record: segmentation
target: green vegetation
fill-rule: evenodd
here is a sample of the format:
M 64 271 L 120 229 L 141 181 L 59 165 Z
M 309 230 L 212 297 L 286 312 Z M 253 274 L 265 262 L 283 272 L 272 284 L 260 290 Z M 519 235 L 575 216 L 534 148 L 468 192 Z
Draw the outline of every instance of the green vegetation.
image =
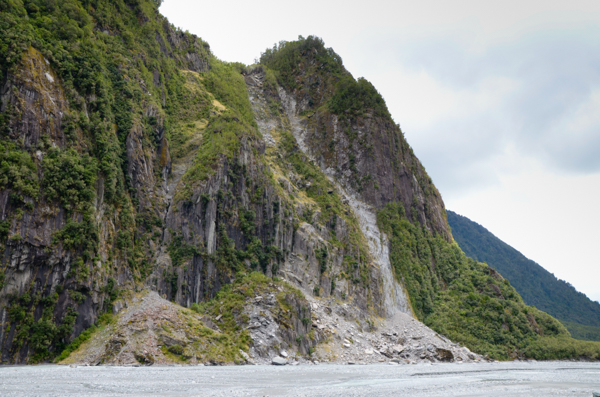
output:
M 103 313 L 98 319 L 95 324 L 92 324 L 88 329 L 83 332 L 78 336 L 66 347 L 64 349 L 59 356 L 55 358 L 55 362 L 59 362 L 67 358 L 71 353 L 79 348 L 82 344 L 88 340 L 98 331 L 104 329 L 108 325 L 110 325 L 113 321 L 113 315 L 108 313 Z
M 0 187 L 12 190 L 12 198 L 16 198 L 20 201 L 23 201 L 24 195 L 35 199 L 39 193 L 39 184 L 37 174 L 37 169 L 29 153 L 25 151 L 17 149 L 17 146 L 11 142 L 0 142 Z
M 56 199 L 70 211 L 91 201 L 93 190 L 89 188 L 97 176 L 102 176 L 105 202 L 115 205 L 116 211 L 129 200 L 137 203 L 138 197 L 127 197 L 133 192 L 123 172 L 127 166 L 126 137 L 135 126 L 142 126 L 144 149 L 158 148 L 162 129 L 169 136 L 169 125 L 176 125 L 179 120 L 186 121 L 208 116 L 209 107 L 197 105 L 210 103 L 208 94 L 196 96 L 192 102 L 181 89 L 186 81 L 183 71 L 190 63 L 188 54 L 193 53 L 197 58 L 196 68 L 206 63 L 210 54 L 208 45 L 194 36 L 174 29 L 157 11 L 158 2 L 151 0 L 85 0 L 46 1 L 40 0 L 13 0 L 0 2 L 0 75 L 14 74 L 19 75 L 27 59 L 41 54 L 57 74 L 70 106 L 63 120 L 64 132 L 72 148 L 50 151 L 43 161 L 44 191 L 49 199 Z M 26 155 L 15 155 L 15 145 L 4 143 L 0 149 L 3 167 L 7 167 L 6 180 L 0 182 L 16 193 L 35 196 L 36 167 Z M 2 114 L 2 136 L 6 135 L 10 125 L 17 116 L 8 111 Z M 48 137 L 42 135 L 43 149 L 48 149 Z M 160 154 L 159 165 L 166 162 L 164 150 Z M 168 37 L 178 37 L 172 45 Z
M 168 321 L 163 321 L 161 325 L 162 330 L 168 334 L 172 332 L 175 327 L 179 332 L 184 331 L 193 342 L 186 345 L 177 344 L 177 343 L 167 346 L 163 345 L 161 349 L 164 355 L 174 361 L 184 363 L 194 356 L 199 360 L 216 363 L 235 362 L 239 362 L 241 356 L 240 349 L 248 349 L 247 344 L 241 341 L 236 339 L 236 336 L 228 333 L 215 331 L 205 326 L 194 312 L 188 309 L 180 309 L 176 325 Z M 144 360 L 137 360 L 144 364 Z
M 185 243 L 181 235 L 177 235 L 173 237 L 173 238 L 168 248 L 169 252 L 172 262 L 173 267 L 177 267 L 183 264 L 186 260 L 190 259 L 195 255 L 199 255 L 203 252 L 199 247 Z
M 43 169 L 44 177 L 42 181 L 42 185 L 44 193 L 47 198 L 59 200 L 67 211 L 82 210 L 85 205 L 89 205 L 95 196 L 94 184 L 96 179 L 98 169 L 95 160 L 89 156 L 79 154 L 74 149 L 69 149 L 64 151 L 56 150 L 52 150 L 44 157 L 43 164 Z
M 80 251 L 84 260 L 88 260 L 95 256 L 98 248 L 99 237 L 97 227 L 91 215 L 86 214 L 81 222 L 76 222 L 70 219 L 62 229 L 54 233 L 53 238 L 53 243 L 62 242 L 63 247 L 75 251 Z
M 299 36 L 298 40 L 290 42 L 283 41 L 261 54 L 260 63 L 274 71 L 279 82 L 283 87 L 291 91 L 298 90 L 308 94 L 313 102 L 317 96 L 316 87 L 309 88 L 298 83 L 295 77 L 302 67 L 306 69 L 306 76 L 319 79 L 326 79 L 328 84 L 333 84 L 347 73 L 343 66 L 341 57 L 330 48 L 325 48 L 323 40 L 315 36 L 309 36 L 305 38 Z M 313 83 L 313 87 L 319 85 Z
M 254 225 L 256 215 L 254 210 L 246 210 L 242 209 L 240 212 L 240 226 L 245 235 L 249 237 L 254 233 L 255 227 L 255 223 Z
M 571 338 L 563 337 L 557 338 L 540 338 L 530 343 L 525 350 L 525 355 L 539 360 L 563 360 L 576 358 L 586 360 L 600 360 L 600 343 L 589 341 L 582 341 Z
M 35 208 L 34 199 L 49 207 L 48 217 L 60 215 L 65 226 L 53 234 L 53 250 L 61 243 L 71 259 L 66 285 L 49 294 L 44 284 L 10 297 L 7 312 L 13 337 L 10 355 L 15 358 L 26 345 L 34 352 L 33 363 L 54 358 L 62 349 L 65 357 L 94 334 L 95 325 L 65 347 L 72 333 L 78 305 L 90 298 L 82 284 L 101 286 L 106 308 L 120 296 L 115 275 L 130 274 L 137 288 L 151 271 L 150 258 L 165 225 L 156 217 L 165 209 L 162 200 L 146 200 L 157 192 L 139 180 L 161 181 L 171 158 L 192 163 L 180 181 L 172 210 L 189 210 L 193 189 L 210 178 L 221 165 L 227 172 L 228 182 L 213 196 L 201 195 L 204 212 L 210 199 L 217 203 L 217 250 L 209 255 L 202 245 L 188 244 L 176 230 L 168 250 L 174 266 L 163 273 L 172 297 L 187 288 L 177 274 L 195 255 L 215 264 L 218 280 L 207 278 L 207 296 L 238 272 L 235 283 L 222 288 L 214 299 L 193 307 L 200 314 L 220 315 L 221 334 L 201 325 L 199 317 L 187 311 L 193 331 L 205 339 L 205 357 L 226 361 L 239 359 L 239 349 L 247 350 L 250 341 L 242 309 L 247 298 L 277 290 L 277 315 L 284 325 L 294 315 L 289 298 L 301 299 L 301 293 L 284 283 L 257 273 L 241 274 L 249 268 L 275 274 L 286 253 L 275 245 L 274 232 L 280 223 L 296 230 L 303 221 L 327 228 L 328 240 L 315 251 L 322 279 L 313 291 L 318 296 L 326 276 L 335 290 L 336 277 L 369 288 L 367 245 L 356 221 L 325 174 L 302 153 L 290 132 L 272 131 L 277 147 L 263 151 L 243 76 L 251 71 L 242 64 L 222 62 L 211 55 L 207 44 L 191 34 L 175 29 L 158 12 L 159 0 L 0 0 L 0 74 L 3 83 L 22 80 L 31 72 L 35 81 L 45 79 L 27 64 L 48 65 L 65 97 L 61 130 L 22 138 L 13 132 L 20 127 L 19 104 L 10 104 L 0 116 L 0 189 L 9 190 L 11 218 L 0 221 L 0 239 L 6 239 L 13 225 Z M 459 248 L 418 225 L 414 207 L 407 216 L 400 205 L 389 205 L 379 213 L 379 226 L 391 236 L 392 260 L 398 278 L 407 286 L 416 315 L 441 333 L 499 359 L 524 355 L 543 358 L 596 357 L 596 344 L 576 344 L 554 318 L 524 304 L 510 284 L 484 265 L 466 257 Z M 318 38 L 311 36 L 292 42 L 282 42 L 261 55 L 265 89 L 274 94 L 278 83 L 309 105 L 302 116 L 322 132 L 323 150 L 335 151 L 336 143 L 317 119 L 337 118 L 353 149 L 349 156 L 349 170 L 358 174 L 359 147 L 371 152 L 365 137 L 359 138 L 352 124 L 369 113 L 392 121 L 382 97 L 366 79 L 355 80 L 343 67 L 341 58 Z M 395 126 L 389 137 L 393 149 L 408 155 L 406 163 L 398 156 L 391 159 L 394 169 L 412 171 L 427 198 L 436 191 Z M 254 154 L 252 177 L 237 159 L 243 141 Z M 370 173 L 352 180 L 357 190 L 379 186 Z M 328 257 L 344 255 L 342 274 L 329 274 Z M 188 358 L 187 346 L 164 347 L 164 353 L 184 361 Z M 267 106 L 272 115 L 281 116 L 281 104 L 267 94 Z M 33 236 L 14 233 L 9 238 L 24 245 Z M 99 255 L 99 221 L 111 225 L 102 229 L 104 245 Z M 239 204 L 240 189 L 245 189 L 251 203 Z M 240 227 L 243 234 L 230 239 L 231 228 Z M 299 320 L 307 326 L 311 318 L 300 312 Z M 138 175 L 140 163 L 152 174 Z M 342 223 L 348 235 L 335 235 Z M 290 176 L 289 185 L 275 178 Z M 0 275 L 0 286 L 4 283 L 4 270 Z M 100 261 L 99 273 L 93 268 Z M 310 333 L 299 340 L 311 339 Z
M 176 75 L 169 81 L 170 93 L 167 104 L 168 118 L 168 124 L 167 135 L 170 147 L 170 153 L 173 158 L 178 160 L 191 154 L 199 147 L 204 129 L 212 112 L 218 111 L 213 104 L 213 98 L 203 85 L 204 76 L 192 71 L 181 71 L 181 75 Z M 167 159 L 161 158 L 162 166 Z
M 262 54 L 260 63 L 274 73 L 279 83 L 297 99 L 306 128 L 307 136 L 305 140 L 315 158 L 340 174 L 352 171 L 352 176 L 348 178 L 350 185 L 356 192 L 376 197 L 381 183 L 376 173 L 372 173 L 374 164 L 371 160 L 385 151 L 391 169 L 394 186 L 403 184 L 398 178 L 409 169 L 424 194 L 425 202 L 441 200 L 432 182 L 408 145 L 398 124 L 393 121 L 384 100 L 371 83 L 363 78 L 356 80 L 344 69 L 340 57 L 330 49 L 326 49 L 321 39 L 310 36 L 291 42 L 282 42 Z M 443 228 L 436 213 L 437 205 L 424 207 L 425 216 L 440 232 Z M 408 213 L 413 222 L 418 222 L 419 216 Z M 340 139 L 338 131 L 342 131 L 347 139 Z
M 34 85 L 47 78 L 39 73 L 45 63 L 51 68 L 57 90 L 63 90 L 66 108 L 62 109 L 62 130 L 42 132 L 40 137 L 15 134 L 15 130 L 22 128 L 19 104 L 9 103 L 0 117 L 0 188 L 10 190 L 12 218 L 0 221 L 0 238 L 7 238 L 12 224 L 34 208 L 34 199 L 49 206 L 49 216 L 65 213 L 65 226 L 53 234 L 53 242 L 74 253 L 69 282 L 102 282 L 89 270 L 98 250 L 99 234 L 95 210 L 96 189 L 101 192 L 102 214 L 114 224 L 107 237 L 110 266 L 106 267 L 110 275 L 124 264 L 131 269 L 135 280 L 148 274 L 143 235 L 145 231 L 144 217 L 138 217 L 139 201 L 128 172 L 127 136 L 132 130 L 141 131 L 142 150 L 153 165 L 151 155 L 167 145 L 160 137 L 169 135 L 169 128 L 184 111 L 175 112 L 170 103 L 189 102 L 188 110 L 198 104 L 177 96 L 178 83 L 185 84 L 183 69 L 190 67 L 206 68 L 210 52 L 207 44 L 194 36 L 175 29 L 157 12 L 158 2 L 154 0 L 8 0 L 0 2 L 0 71 L 3 86 L 8 81 L 20 84 L 24 78 Z M 68 308 L 62 319 L 53 317 L 54 304 L 47 303 L 33 287 L 25 296 L 11 298 L 11 328 L 16 332 L 12 343 L 13 357 L 25 343 L 35 352 L 34 360 L 48 360 L 61 350 L 72 331 L 72 325 L 77 314 L 74 308 Z M 118 293 L 112 277 L 112 283 L 104 291 L 113 301 Z M 166 165 L 168 151 L 157 153 L 157 168 Z M 68 292 L 74 301 L 83 297 L 76 286 Z M 40 95 L 39 108 L 46 106 L 48 95 Z M 26 238 L 15 232 L 10 239 L 16 241 Z M 202 116 L 207 118 L 209 110 L 204 106 Z M 191 52 L 195 57 L 195 64 L 188 59 Z M 32 155 L 39 149 L 43 158 Z M 52 119 L 59 115 L 38 115 Z M 65 136 L 65 148 L 60 134 Z M 199 112 L 188 117 L 197 118 Z
M 569 338 L 568 332 L 561 323 L 547 314 L 524 304 L 521 298 L 509 282 L 485 264 L 477 262 L 465 255 L 456 244 L 449 243 L 439 236 L 409 222 L 400 204 L 389 204 L 377 214 L 380 228 L 390 237 L 390 258 L 398 279 L 406 286 L 415 315 L 431 328 L 457 342 L 463 343 L 474 351 L 498 359 L 507 359 L 523 356 L 542 359 L 563 358 L 567 347 L 574 349 L 571 358 L 583 358 L 600 353 L 600 344 L 581 344 Z
M 327 268 L 327 250 L 324 246 L 323 248 L 315 250 L 316 259 L 319 264 L 320 269 L 321 273 L 322 273 L 326 272 Z
M 297 41 L 287 42 L 283 41 L 261 54 L 260 63 L 273 71 L 279 83 L 289 91 L 295 92 L 298 97 L 309 96 L 309 106 L 316 108 L 326 104 L 330 111 L 345 118 L 363 116 L 367 111 L 372 110 L 376 116 L 383 116 L 392 120 L 384 100 L 371 83 L 362 77 L 356 80 L 347 72 L 343 66 L 341 57 L 330 48 L 325 48 L 323 40 L 312 35 L 304 39 L 301 35 Z
M 211 58 L 210 65 L 210 73 L 206 74 L 205 84 L 209 92 L 232 112 L 232 116 L 238 117 L 249 126 L 256 127 L 254 116 L 249 99 L 245 82 L 242 73 L 246 71 L 246 67 L 242 64 L 238 63 L 227 63 L 220 61 L 215 58 Z
M 572 337 L 576 339 L 590 341 L 600 341 L 600 327 L 584 325 L 559 319 L 563 324 L 569 331 Z
M 175 344 L 176 345 L 169 346 L 167 350 L 172 354 L 181 355 L 183 354 L 183 348 L 181 345 Z
M 119 289 L 115 287 L 116 283 L 116 282 L 112 277 L 108 277 L 107 283 L 103 288 L 103 292 L 107 293 L 108 301 L 108 305 L 109 305 L 117 299 L 119 295 Z
M 331 98 L 328 103 L 329 108 L 334 114 L 343 115 L 348 113 L 354 116 L 362 116 L 367 111 L 372 109 L 376 115 L 391 118 L 390 114 L 383 98 L 371 83 L 362 77 L 356 81 L 352 76 L 348 75 L 342 78 L 337 84 L 334 94 Z
M 482 226 L 466 218 L 451 211 L 447 211 L 448 222 L 451 227 L 454 238 L 465 254 L 474 259 L 486 263 L 506 277 L 522 297 L 526 304 L 531 305 L 554 316 L 564 324 L 574 338 L 586 340 L 600 341 L 600 303 L 592 301 L 582 293 L 575 290 L 573 286 L 566 282 L 558 279 L 552 274 L 533 261 L 528 259 L 519 252 L 496 237 Z
M 239 150 L 240 138 L 248 132 L 249 127 L 239 123 L 240 120 L 231 115 L 226 115 L 211 120 L 203 133 L 202 143 L 193 164 L 187 171 L 182 179 L 184 183 L 192 185 L 205 180 L 213 174 L 219 165 L 222 158 L 232 160 L 234 156 Z
M 17 355 L 22 345 L 27 342 L 34 353 L 29 362 L 34 363 L 54 358 L 64 346 L 66 338 L 72 333 L 77 314 L 74 309 L 70 308 L 60 323 L 54 317 L 54 312 L 58 299 L 58 293 L 53 293 L 46 297 L 42 297 L 37 294 L 33 296 L 28 292 L 19 296 L 11 294 L 8 299 L 9 303 L 7 310 L 11 326 L 14 327 L 15 336 L 12 345 L 12 353 Z M 42 315 L 38 321 L 34 321 L 34 312 L 39 305 L 42 309 Z
M 242 326 L 249 320 L 243 313 L 243 308 L 248 299 L 252 299 L 257 295 L 263 296 L 270 292 L 277 291 L 276 298 L 279 305 L 278 312 L 284 321 L 289 318 L 291 307 L 285 298 L 289 293 L 303 299 L 301 292 L 282 281 L 275 280 L 257 272 L 248 274 L 238 273 L 234 283 L 226 285 L 219 291 L 215 298 L 201 304 L 193 304 L 191 309 L 201 314 L 208 314 L 214 317 L 221 316 L 218 327 L 231 338 L 239 349 L 248 351 L 250 339 L 249 332 Z
M 256 127 L 243 76 L 244 66 L 240 64 L 228 64 L 211 57 L 211 72 L 202 74 L 204 87 L 225 107 L 217 107 L 209 119 L 208 123 L 203 132 L 201 144 L 193 164 L 186 172 L 182 179 L 188 188 L 179 198 L 184 199 L 192 193 L 189 187 L 205 180 L 213 174 L 223 158 L 231 162 L 239 151 L 240 141 L 243 137 L 256 137 L 258 133 Z

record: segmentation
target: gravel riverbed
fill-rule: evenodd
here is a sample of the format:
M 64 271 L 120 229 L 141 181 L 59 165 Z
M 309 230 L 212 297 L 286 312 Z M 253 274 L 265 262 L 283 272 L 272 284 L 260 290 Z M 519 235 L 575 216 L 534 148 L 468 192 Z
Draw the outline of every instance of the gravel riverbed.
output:
M 76 367 L 53 365 L 0 367 L 0 395 L 5 396 L 250 396 L 502 396 L 580 396 L 591 397 L 594 391 L 600 391 L 600 363 L 544 362 L 512 362 L 508 363 L 385 365 L 343 365 L 333 364 L 286 366 L 197 366 L 175 367 L 167 366 L 133 367 L 102 366 L 92 367 Z

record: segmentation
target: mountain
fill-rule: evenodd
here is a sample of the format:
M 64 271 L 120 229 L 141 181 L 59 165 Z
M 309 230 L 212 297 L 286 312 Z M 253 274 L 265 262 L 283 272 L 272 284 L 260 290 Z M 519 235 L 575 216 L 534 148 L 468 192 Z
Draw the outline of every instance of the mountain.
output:
M 490 358 L 599 358 L 600 345 L 572 340 L 561 323 L 544 312 L 526 305 L 510 283 L 487 265 L 468 258 L 454 242 L 440 194 L 389 113 L 383 98 L 367 80 L 350 75 L 338 54 L 314 36 L 281 43 L 265 51 L 256 65 L 222 62 L 212 54 L 208 42 L 172 26 L 158 11 L 159 0 L 13 0 L 0 2 L 0 253 L 0 338 L 2 363 L 32 363 L 53 360 L 90 343 L 102 351 L 97 362 L 120 362 L 119 353 L 128 351 L 127 360 L 146 363 L 167 361 L 244 362 L 249 357 L 269 358 L 285 347 L 299 357 L 343 357 L 346 343 L 333 324 L 319 324 L 319 312 L 370 333 L 390 326 L 399 314 L 414 316 L 435 331 Z M 393 350 L 388 339 L 375 344 L 390 355 L 419 359 L 432 353 Z M 142 350 L 141 335 L 152 339 L 152 353 Z M 190 309 L 176 314 L 175 306 L 161 304 L 161 298 Z M 459 357 L 438 349 L 434 360 Z M 112 327 L 110 340 L 98 343 L 104 337 L 107 324 Z M 113 329 L 117 324 L 127 324 L 128 330 Z M 161 318 L 162 306 L 172 321 Z
M 448 222 L 451 227 L 454 238 L 464 252 L 470 257 L 478 261 L 484 262 L 499 272 L 510 281 L 526 303 L 546 312 L 558 319 L 565 325 L 575 339 L 600 341 L 600 303 L 591 300 L 584 294 L 578 291 L 566 281 L 557 279 L 554 275 L 510 246 L 499 239 L 482 226 L 465 217 L 448 210 Z

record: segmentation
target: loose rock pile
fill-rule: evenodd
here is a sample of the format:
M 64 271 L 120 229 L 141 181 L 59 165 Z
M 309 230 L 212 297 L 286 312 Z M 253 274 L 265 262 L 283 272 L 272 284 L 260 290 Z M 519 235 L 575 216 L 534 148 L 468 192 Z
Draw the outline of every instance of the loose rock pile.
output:
M 248 320 L 245 327 L 249 332 L 252 340 L 249 351 L 251 358 L 250 363 L 282 365 L 296 363 L 310 362 L 309 352 L 322 340 L 322 332 L 311 327 L 311 309 L 307 301 L 292 295 L 288 295 L 284 298 L 291 309 L 283 309 L 277 301 L 276 296 L 277 290 L 272 293 L 257 295 L 247 303 L 244 309 L 244 313 Z
M 261 364 L 288 365 L 329 363 L 360 364 L 378 363 L 405 364 L 448 362 L 479 362 L 486 359 L 438 334 L 407 314 L 399 312 L 387 319 L 366 318 L 361 310 L 349 302 L 341 302 L 333 298 L 325 299 L 314 298 L 305 293 L 306 299 L 293 296 L 285 296 L 289 309 L 283 308 L 276 298 L 279 289 L 259 294 L 248 300 L 244 308 L 245 323 L 240 325 L 248 330 L 251 338 L 249 353 L 242 350 L 228 353 L 229 361 L 210 359 L 205 352 L 223 348 L 216 341 L 221 340 L 220 315 L 213 318 L 193 312 L 163 299 L 154 292 L 131 298 L 114 323 L 95 334 L 66 360 L 64 364 L 96 365 L 207 364 Z
M 413 364 L 421 362 L 478 362 L 486 359 L 480 356 L 440 335 L 406 313 L 397 312 L 392 318 L 372 320 L 361 318 L 360 312 L 349 303 L 340 303 L 332 299 L 326 300 L 321 300 L 317 298 L 308 298 L 311 302 L 313 317 L 313 327 L 322 331 L 327 341 L 320 345 L 315 355 L 316 360 L 351 364 L 388 362 L 394 364 Z
M 130 298 L 114 322 L 97 331 L 61 364 L 98 365 L 112 365 L 193 364 L 219 364 L 231 361 L 243 363 L 251 359 L 246 353 L 223 341 L 226 336 L 222 334 L 218 326 L 218 320 L 208 318 L 161 298 L 155 291 Z

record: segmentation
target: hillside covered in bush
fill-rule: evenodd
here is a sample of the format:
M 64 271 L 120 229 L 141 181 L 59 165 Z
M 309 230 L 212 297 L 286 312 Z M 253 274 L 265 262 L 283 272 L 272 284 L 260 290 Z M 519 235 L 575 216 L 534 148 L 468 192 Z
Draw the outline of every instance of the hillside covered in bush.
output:
M 460 215 L 448 210 L 448 221 L 455 239 L 466 255 L 478 261 L 484 262 L 499 272 L 510 281 L 526 303 L 550 314 L 560 320 L 566 327 L 575 339 L 600 341 L 600 304 L 591 300 L 568 283 L 559 279 L 539 265 L 499 239 L 482 226 Z

